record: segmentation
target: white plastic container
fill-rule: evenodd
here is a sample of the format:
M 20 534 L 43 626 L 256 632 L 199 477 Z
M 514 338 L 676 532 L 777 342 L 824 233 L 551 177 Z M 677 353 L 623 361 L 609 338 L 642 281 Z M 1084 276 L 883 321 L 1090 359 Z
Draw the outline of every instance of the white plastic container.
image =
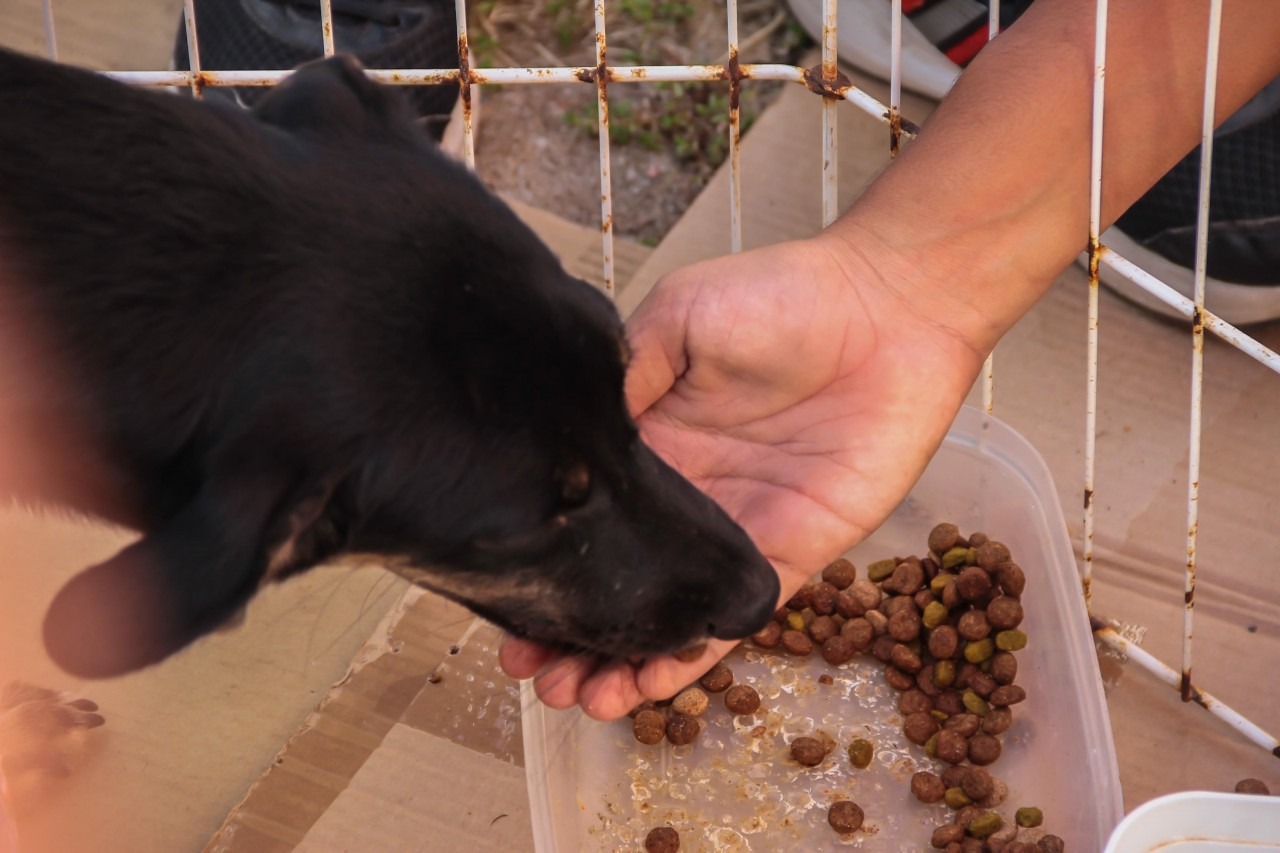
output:
M 1134 810 L 1117 828 L 1104 853 L 1253 853 L 1269 850 L 1280 850 L 1280 798 L 1263 796 L 1205 792 L 1183 792 L 1154 799 Z
M 839 668 L 828 667 L 818 654 L 800 662 L 739 647 L 727 660 L 737 679 L 758 687 L 769 715 L 733 718 L 716 695 L 697 743 L 684 747 L 638 745 L 627 721 L 595 723 L 577 711 L 551 712 L 526 694 L 523 732 L 535 843 L 538 852 L 638 849 L 650 828 L 669 823 L 681 833 L 681 850 L 835 850 L 918 851 L 927 848 L 932 828 L 949 820 L 945 805 L 920 805 L 908 792 L 912 772 L 939 767 L 902 736 L 894 692 L 883 682 L 882 667 L 866 654 Z M 860 569 L 877 558 L 925 552 L 928 532 L 937 521 L 952 520 L 966 533 L 981 530 L 1006 543 L 1029 578 L 1023 600 L 1030 643 L 1019 655 L 1018 683 L 1028 690 L 992 772 L 1009 783 L 1010 797 L 999 810 L 1008 817 L 1019 806 L 1039 806 L 1046 815 L 1045 829 L 1065 838 L 1068 851 L 1100 851 L 1123 813 L 1116 757 L 1080 581 L 1060 507 L 1048 470 L 1034 449 L 1008 426 L 975 410 L 964 409 L 919 484 L 881 529 L 849 555 Z M 819 768 L 803 769 L 784 759 L 790 740 L 819 728 L 841 744 Z M 867 813 L 863 831 L 843 840 L 826 825 L 826 808 L 837 794 L 856 800 Z M 877 745 L 876 759 L 868 770 L 853 770 L 842 749 L 857 736 L 867 736 Z M 835 676 L 831 686 L 816 681 L 823 672 Z

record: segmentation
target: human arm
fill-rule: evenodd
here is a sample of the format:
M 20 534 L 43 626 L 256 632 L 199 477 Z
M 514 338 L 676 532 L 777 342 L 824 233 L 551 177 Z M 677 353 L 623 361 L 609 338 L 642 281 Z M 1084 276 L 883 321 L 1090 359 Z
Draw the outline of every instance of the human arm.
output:
M 940 442 L 988 352 L 1087 243 L 1095 0 L 1040 0 L 972 64 L 920 135 L 838 222 L 816 237 L 694 265 L 666 276 L 628 324 L 635 357 L 628 378 L 628 395 L 648 442 L 741 522 L 781 574 L 784 600 L 823 564 L 874 531 L 912 486 Z M 1208 10 L 1203 0 L 1128 0 L 1111 4 L 1105 123 L 1103 226 L 1113 220 L 1199 140 Z M 580 704 L 594 717 L 616 718 L 644 697 L 667 697 L 709 667 L 731 644 L 714 644 L 699 662 L 653 659 L 641 667 L 566 657 L 530 644 L 510 641 L 502 662 L 514 676 L 534 676 L 539 695 L 554 708 Z M 1226 3 L 1216 116 L 1222 120 L 1280 71 L 1280 8 L 1267 0 Z

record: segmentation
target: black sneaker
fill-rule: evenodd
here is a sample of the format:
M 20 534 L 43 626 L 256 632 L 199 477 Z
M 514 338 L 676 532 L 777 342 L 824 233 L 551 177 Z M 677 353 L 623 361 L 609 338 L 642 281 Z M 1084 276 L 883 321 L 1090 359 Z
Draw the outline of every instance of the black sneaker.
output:
M 1213 143 L 1206 274 L 1206 308 L 1236 326 L 1280 318 L 1280 81 L 1278 77 L 1216 131 Z M 1189 298 L 1193 298 L 1196 225 L 1199 190 L 1200 150 L 1198 146 L 1143 196 L 1101 238 L 1103 243 Z M 1184 316 L 1130 283 L 1104 266 L 1100 279 L 1122 295 L 1165 315 Z
M 319 0 L 201 0 L 196 4 L 196 23 L 201 68 L 208 70 L 289 70 L 324 55 Z M 456 25 L 453 0 L 331 0 L 335 51 L 354 54 L 367 68 L 452 68 L 458 65 Z M 420 117 L 448 117 L 459 94 L 457 84 L 407 87 L 409 97 Z M 204 96 L 233 98 L 243 106 L 251 106 L 268 90 L 263 87 L 208 87 Z M 175 70 L 190 70 L 185 19 L 180 19 L 172 61 Z

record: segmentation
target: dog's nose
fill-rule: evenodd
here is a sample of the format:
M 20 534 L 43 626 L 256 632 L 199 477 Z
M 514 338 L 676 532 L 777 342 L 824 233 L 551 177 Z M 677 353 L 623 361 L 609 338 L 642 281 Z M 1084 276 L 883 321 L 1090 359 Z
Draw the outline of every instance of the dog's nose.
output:
M 780 588 L 777 576 L 771 569 L 768 575 L 752 586 L 752 595 L 738 597 L 733 603 L 714 614 L 709 626 L 711 635 L 718 639 L 742 639 L 760 631 L 772 618 L 776 609 Z

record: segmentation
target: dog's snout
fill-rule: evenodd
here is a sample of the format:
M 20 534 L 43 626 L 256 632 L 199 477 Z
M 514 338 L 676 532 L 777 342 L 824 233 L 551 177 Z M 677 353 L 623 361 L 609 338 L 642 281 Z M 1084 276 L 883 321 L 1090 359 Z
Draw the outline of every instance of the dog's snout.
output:
M 766 562 L 766 572 L 753 579 L 752 583 L 744 584 L 738 595 L 734 596 L 714 614 L 709 622 L 709 634 L 718 639 L 736 640 L 747 637 L 761 630 L 773 616 L 776 609 L 780 586 L 777 575 Z

